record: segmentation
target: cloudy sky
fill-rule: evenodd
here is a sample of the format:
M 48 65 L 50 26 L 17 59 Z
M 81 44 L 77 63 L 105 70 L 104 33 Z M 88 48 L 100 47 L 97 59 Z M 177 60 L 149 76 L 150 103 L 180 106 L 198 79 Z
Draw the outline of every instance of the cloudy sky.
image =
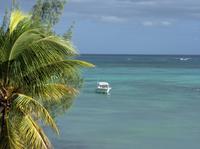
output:
M 75 21 L 74 37 L 73 39 L 74 43 L 81 53 L 88 53 L 131 54 L 200 54 L 200 0 L 70 0 L 66 6 L 60 23 L 56 25 L 55 30 L 61 34 L 65 31 L 71 23 Z M 35 1 L 33 0 L 18 0 L 20 3 L 23 10 L 26 11 L 30 10 Z M 0 0 L 0 14 L 2 17 L 5 7 L 11 6 L 9 1 Z

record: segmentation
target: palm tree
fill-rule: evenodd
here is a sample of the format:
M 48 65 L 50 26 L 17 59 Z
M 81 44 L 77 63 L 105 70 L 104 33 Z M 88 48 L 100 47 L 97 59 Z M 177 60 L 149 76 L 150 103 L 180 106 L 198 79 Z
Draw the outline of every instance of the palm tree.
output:
M 28 16 L 19 11 L 11 12 L 10 22 L 7 31 L 0 30 L 0 125 L 1 123 L 0 132 L 0 149 L 21 149 L 25 148 L 42 149 L 47 149 L 52 148 L 51 144 L 41 127 L 42 123 L 50 126 L 58 134 L 58 129 L 48 110 L 45 108 L 46 104 L 60 104 L 69 98 L 67 97 L 76 95 L 77 90 L 73 83 L 79 82 L 80 76 L 78 72 L 80 67 L 90 67 L 94 65 L 83 61 L 73 59 L 77 54 L 70 42 L 65 40 L 46 30 L 45 26 L 31 20 L 31 16 Z

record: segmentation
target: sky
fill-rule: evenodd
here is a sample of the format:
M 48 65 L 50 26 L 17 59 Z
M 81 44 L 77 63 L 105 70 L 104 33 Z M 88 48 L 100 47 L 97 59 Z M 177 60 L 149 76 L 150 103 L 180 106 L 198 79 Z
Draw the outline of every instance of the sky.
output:
M 81 54 L 191 54 L 195 55 L 200 54 L 200 0 L 69 0 L 65 7 L 63 14 L 59 23 L 55 27 L 55 31 L 60 34 L 64 33 L 73 22 L 75 23 L 73 38 L 73 42 Z M 28 12 L 32 7 L 36 0 L 18 0 L 22 9 Z M 10 7 L 11 0 L 0 0 L 0 16 L 2 19 L 5 7 Z

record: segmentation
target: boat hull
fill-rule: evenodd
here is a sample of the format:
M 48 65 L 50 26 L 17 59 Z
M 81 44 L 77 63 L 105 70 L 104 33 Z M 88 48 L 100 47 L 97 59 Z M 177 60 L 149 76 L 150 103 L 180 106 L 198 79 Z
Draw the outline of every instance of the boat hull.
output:
M 97 88 L 96 91 L 96 93 L 108 94 L 110 92 L 111 88 Z

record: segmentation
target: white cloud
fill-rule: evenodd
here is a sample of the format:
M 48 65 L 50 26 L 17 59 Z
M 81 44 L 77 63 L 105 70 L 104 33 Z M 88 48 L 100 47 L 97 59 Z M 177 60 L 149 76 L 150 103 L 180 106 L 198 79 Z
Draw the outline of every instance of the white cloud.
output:
M 173 24 L 169 21 L 146 21 L 142 22 L 142 25 L 145 26 L 151 26 L 149 27 L 154 26 L 164 26 L 165 27 L 170 26 Z
M 151 21 L 146 21 L 141 23 L 145 26 L 154 26 L 155 24 Z
M 190 20 L 199 20 L 200 16 L 200 0 L 69 0 L 69 2 L 66 6 L 65 13 L 68 14 L 73 13 L 80 18 L 85 17 L 83 19 L 87 18 L 93 20 L 99 19 L 100 21 L 109 22 L 124 22 L 141 23 L 145 26 L 169 26 L 173 24 L 169 20 L 181 21 Z
M 169 26 L 173 24 L 172 23 L 168 21 L 163 21 L 162 20 L 161 25 L 165 26 Z
M 115 16 L 101 16 L 101 21 L 105 22 L 116 23 L 120 23 L 125 22 L 125 19 Z
M 140 1 L 135 4 L 144 5 L 154 5 L 158 4 L 154 1 Z

